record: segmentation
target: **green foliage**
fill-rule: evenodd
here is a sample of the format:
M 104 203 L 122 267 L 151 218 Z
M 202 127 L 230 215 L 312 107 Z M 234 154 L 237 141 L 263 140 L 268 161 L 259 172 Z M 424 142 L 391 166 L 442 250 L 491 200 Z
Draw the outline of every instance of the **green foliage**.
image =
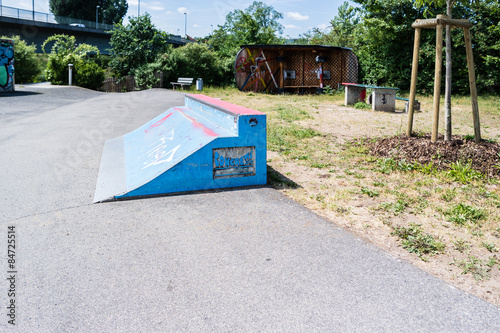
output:
M 111 24 L 120 22 L 127 13 L 128 7 L 126 0 L 50 0 L 49 3 L 50 11 L 55 15 L 57 21 L 57 16 L 67 17 L 95 22 L 96 16 L 96 10 L 97 6 L 100 6 L 99 13 L 99 22 Z
M 446 172 L 446 175 L 454 181 L 461 182 L 459 183 L 466 184 L 472 181 L 480 179 L 484 177 L 482 173 L 472 168 L 471 162 L 466 163 L 459 161 L 451 164 L 450 170 Z
M 458 225 L 463 225 L 469 222 L 476 223 L 486 217 L 485 213 L 482 209 L 473 207 L 465 204 L 459 203 L 461 204 L 456 205 L 443 213 L 447 217 L 448 221 L 452 222 Z
M 371 105 L 364 102 L 356 102 L 358 103 L 354 104 L 354 108 L 359 109 L 371 109 Z
M 227 73 L 223 63 L 215 51 L 204 44 L 192 43 L 172 50 L 170 54 L 169 60 L 163 68 L 164 71 L 169 80 L 176 81 L 178 77 L 185 77 L 202 78 L 205 85 L 223 85 L 229 83 L 226 79 Z
M 146 65 L 146 64 L 153 63 L 159 54 L 165 53 L 168 49 L 166 42 L 168 36 L 162 31 L 155 28 L 151 21 L 151 16 L 147 13 L 138 17 L 129 17 L 129 23 L 125 27 L 121 24 L 116 24 L 111 36 L 110 44 L 111 46 L 110 50 L 113 58 L 109 65 L 117 75 L 124 76 L 132 74 L 134 70 Z
M 15 71 L 15 75 L 16 83 L 28 83 L 33 82 L 36 77 L 41 71 L 37 57 L 35 53 L 36 45 L 27 45 L 25 41 L 20 39 L 20 36 L 16 36 L 8 37 L 3 36 L 2 38 L 7 38 L 14 39 L 14 51 Z
M 46 70 L 46 78 L 53 84 L 68 84 L 68 65 L 73 63 L 74 84 L 83 87 L 93 89 L 100 89 L 104 80 L 104 70 L 91 59 L 86 56 L 89 51 L 97 54 L 98 59 L 100 55 L 98 48 L 94 46 L 86 44 L 80 44 L 76 47 L 76 40 L 74 36 L 60 35 L 54 35 L 46 39 L 42 46 L 44 53 L 47 51 L 45 49 L 48 44 L 53 43 Z
M 88 89 L 98 90 L 102 88 L 105 77 L 105 73 L 103 69 L 99 65 L 92 61 L 80 59 L 77 63 L 75 67 L 75 84 L 81 87 L 90 88 Z
M 278 37 L 283 31 L 283 25 L 277 21 L 283 18 L 282 14 L 274 10 L 273 6 L 269 6 L 262 2 L 254 1 L 249 7 L 244 10 L 237 9 L 227 15 L 225 24 L 214 31 L 208 42 L 218 53 L 224 57 L 228 57 L 234 60 L 234 58 L 241 45 L 248 44 L 280 44 L 284 40 Z
M 365 187 L 364 186 L 361 190 L 362 193 L 368 195 L 370 197 L 378 197 L 380 194 L 380 192 L 376 190 Z
M 417 254 L 420 258 L 424 259 L 423 256 L 425 254 L 436 254 L 444 252 L 445 247 L 444 243 L 438 240 L 433 236 L 429 234 L 424 234 L 422 229 L 420 225 L 413 223 L 411 223 L 409 227 L 393 227 L 394 231 L 390 234 L 400 237 L 402 240 L 402 246 L 406 249 L 411 253 Z

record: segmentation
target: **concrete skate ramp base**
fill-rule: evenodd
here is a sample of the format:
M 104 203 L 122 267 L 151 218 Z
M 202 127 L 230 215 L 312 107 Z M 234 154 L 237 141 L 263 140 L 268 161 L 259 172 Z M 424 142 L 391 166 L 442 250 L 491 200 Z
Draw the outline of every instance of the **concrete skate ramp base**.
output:
M 186 95 L 185 106 L 173 107 L 132 132 L 106 141 L 103 152 L 94 198 L 94 202 L 99 202 L 188 191 L 266 184 L 267 179 L 266 162 L 266 117 L 263 113 L 203 95 Z

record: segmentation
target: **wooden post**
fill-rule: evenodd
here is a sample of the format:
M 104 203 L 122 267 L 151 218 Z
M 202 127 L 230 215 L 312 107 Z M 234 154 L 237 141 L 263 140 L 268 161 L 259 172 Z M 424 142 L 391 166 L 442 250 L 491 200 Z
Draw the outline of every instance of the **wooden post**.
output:
M 439 24 L 436 27 L 436 49 L 435 72 L 434 94 L 433 115 L 433 122 L 431 138 L 431 142 L 436 142 L 438 137 L 439 118 L 440 96 L 441 82 L 442 72 L 442 68 L 443 34 L 443 25 Z M 442 15 L 438 15 L 438 18 Z
M 472 110 L 474 127 L 475 143 L 481 143 L 480 125 L 478 105 L 475 74 L 473 55 L 471 41 L 470 32 L 470 28 L 464 28 L 464 34 L 466 50 L 469 78 L 471 98 Z
M 413 121 L 416 89 L 417 78 L 418 70 L 419 52 L 420 44 L 421 28 L 416 28 L 415 31 L 414 49 L 412 65 L 411 83 L 409 100 L 408 121 L 406 135 L 411 136 L 412 134 Z

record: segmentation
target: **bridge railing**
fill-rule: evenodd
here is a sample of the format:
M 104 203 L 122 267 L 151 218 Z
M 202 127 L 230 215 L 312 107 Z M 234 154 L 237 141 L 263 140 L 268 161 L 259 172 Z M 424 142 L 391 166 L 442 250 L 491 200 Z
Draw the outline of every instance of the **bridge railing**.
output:
M 16 8 L 5 6 L 0 6 L 0 16 L 8 17 L 27 20 L 65 25 L 70 25 L 109 31 L 109 30 L 113 30 L 113 25 L 109 24 L 101 23 L 97 23 L 94 21 L 83 20 L 60 16 L 56 16 L 52 14 L 33 11 Z

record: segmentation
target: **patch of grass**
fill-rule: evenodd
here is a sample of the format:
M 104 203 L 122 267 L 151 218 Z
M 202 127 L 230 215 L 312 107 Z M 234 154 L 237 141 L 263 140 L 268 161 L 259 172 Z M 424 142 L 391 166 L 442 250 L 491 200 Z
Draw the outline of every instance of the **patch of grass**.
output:
M 275 108 L 278 113 L 278 117 L 283 120 L 287 122 L 291 122 L 300 120 L 304 119 L 308 119 L 312 118 L 305 110 L 297 108 L 290 106 L 279 105 Z
M 411 253 L 417 254 L 421 259 L 426 260 L 422 255 L 427 254 L 431 255 L 438 254 L 444 252 L 445 248 L 445 244 L 433 236 L 429 234 L 424 234 L 422 229 L 420 225 L 413 223 L 411 223 L 409 227 L 403 227 L 399 226 L 393 227 L 393 232 L 390 234 L 397 236 L 402 239 L 402 247 L 406 249 Z
M 454 260 L 453 264 L 462 269 L 462 274 L 472 274 L 476 281 L 479 280 L 489 279 L 489 272 L 491 268 L 487 268 L 482 260 L 474 256 L 469 256 L 468 258 L 460 261 Z
M 354 108 L 357 109 L 371 109 L 372 106 L 371 105 L 364 102 L 358 102 L 354 104 Z
M 274 124 L 269 124 L 268 129 L 268 146 L 270 150 L 284 153 L 289 154 L 292 150 L 292 149 L 296 148 L 299 141 L 312 138 L 321 134 L 312 129 L 306 128 L 293 124 L 286 126 Z
M 377 160 L 376 165 L 375 171 L 377 171 L 385 174 L 389 174 L 396 170 L 405 172 L 414 170 L 418 169 L 419 165 L 414 163 L 408 163 L 405 159 L 399 160 L 392 158 L 385 158 Z
M 380 194 L 381 193 L 377 191 L 366 187 L 364 187 L 361 189 L 361 193 L 368 195 L 370 197 L 378 197 Z
M 409 201 L 404 198 L 399 198 L 394 202 L 385 202 L 380 204 L 380 207 L 384 210 L 388 212 L 392 212 L 394 215 L 398 215 L 404 211 L 405 211 L 408 206 L 410 205 Z
M 484 178 L 483 174 L 477 170 L 473 169 L 470 162 L 465 163 L 461 161 L 456 162 L 451 164 L 450 170 L 445 172 L 446 176 L 452 180 L 465 184 L 469 183 L 475 180 L 478 180 Z
M 453 189 L 445 189 L 441 196 L 441 199 L 447 202 L 450 202 L 455 199 L 456 195 L 456 191 L 453 187 Z
M 485 218 L 486 216 L 485 212 L 482 209 L 473 207 L 465 204 L 459 203 L 461 204 L 456 205 L 450 209 L 444 212 L 444 214 L 447 218 L 447 220 L 454 223 L 458 225 L 464 225 L 469 222 L 476 223 Z

